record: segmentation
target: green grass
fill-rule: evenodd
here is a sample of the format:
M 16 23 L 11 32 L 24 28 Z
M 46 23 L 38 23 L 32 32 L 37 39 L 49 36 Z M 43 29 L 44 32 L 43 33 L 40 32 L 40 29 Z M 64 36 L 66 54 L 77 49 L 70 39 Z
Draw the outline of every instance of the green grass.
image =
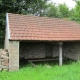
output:
M 43 64 L 37 64 L 37 67 L 35 68 L 29 64 L 26 66 L 21 67 L 20 71 L 12 72 L 3 72 L 5 71 L 1 72 L 0 73 L 0 80 L 80 80 L 80 61 L 76 62 L 73 62 L 73 63 L 61 66 L 56 65 L 52 64 L 51 65 L 49 64 L 50 65 L 49 67 L 47 63 Z

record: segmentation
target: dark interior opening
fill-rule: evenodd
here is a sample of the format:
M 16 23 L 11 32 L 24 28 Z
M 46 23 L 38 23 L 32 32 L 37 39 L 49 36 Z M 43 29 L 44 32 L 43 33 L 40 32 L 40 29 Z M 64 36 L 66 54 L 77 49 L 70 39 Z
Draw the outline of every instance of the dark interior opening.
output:
M 51 44 L 45 44 L 45 58 L 52 58 L 53 54 L 53 45 Z
M 58 66 L 59 62 L 59 44 L 57 43 L 43 42 L 20 42 L 20 49 L 19 47 L 20 51 L 20 65 L 25 65 L 29 63 L 28 60 L 32 60 L 47 59 L 55 59 L 57 60 L 47 61 L 42 60 L 44 61 L 36 61 L 33 63 L 38 64 L 49 63 L 47 64 L 51 63 L 49 64 L 55 64 L 53 65 L 57 64 Z M 63 60 L 63 66 L 65 64 L 69 64 L 74 61 L 75 61 L 74 55 L 69 51 L 73 49 L 70 47 L 69 48 L 70 45 L 66 43 L 67 44 L 63 45 L 63 58 L 67 58 L 66 57 L 68 58 Z M 73 48 L 73 45 L 72 46 Z

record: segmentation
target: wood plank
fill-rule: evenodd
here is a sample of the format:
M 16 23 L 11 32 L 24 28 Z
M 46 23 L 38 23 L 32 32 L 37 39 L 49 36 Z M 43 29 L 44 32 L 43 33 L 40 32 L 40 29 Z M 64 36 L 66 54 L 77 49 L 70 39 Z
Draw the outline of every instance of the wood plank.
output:
M 57 59 L 38 59 L 36 60 L 29 60 L 32 61 L 48 61 L 55 60 L 59 60 Z
M 35 67 L 37 66 L 29 60 L 28 61 L 29 63 Z
M 63 59 L 62 58 L 62 44 L 64 43 L 60 42 L 59 45 L 59 66 L 62 66 Z
M 59 58 L 55 58 L 57 59 L 40 59 L 30 60 L 28 60 L 33 62 L 38 61 L 48 61 L 59 60 Z M 64 58 L 62 59 L 66 59 L 68 58 Z

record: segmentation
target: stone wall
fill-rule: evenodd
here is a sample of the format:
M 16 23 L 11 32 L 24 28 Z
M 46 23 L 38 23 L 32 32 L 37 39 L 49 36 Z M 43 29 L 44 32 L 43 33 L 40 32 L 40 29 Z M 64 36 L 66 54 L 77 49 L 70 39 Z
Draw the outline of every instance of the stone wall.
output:
M 20 47 L 19 45 L 19 41 L 9 41 L 9 53 L 4 50 L 0 49 L 0 71 L 5 69 L 8 70 L 9 68 L 9 71 L 19 70 L 19 56 L 20 54 L 20 58 L 24 58 L 23 57 L 27 59 L 43 58 L 45 58 L 49 56 L 50 58 L 53 57 L 51 58 L 55 57 L 59 57 L 59 44 L 57 43 L 58 44 L 53 43 L 49 43 L 45 42 L 44 43 L 40 42 L 20 42 Z M 63 42 L 63 57 L 65 57 L 75 60 L 80 60 L 80 42 Z
M 7 50 L 0 49 L 0 71 L 7 70 L 8 72 L 9 68 L 9 54 Z
M 80 60 L 80 42 L 64 42 L 63 45 L 63 56 L 68 58 L 76 60 Z
M 80 42 L 63 42 L 63 57 L 64 57 L 75 60 L 80 60 Z M 53 44 L 53 57 L 58 57 L 59 55 L 59 44 Z
M 20 44 L 20 58 L 25 57 L 28 59 L 30 59 L 34 58 L 32 59 L 37 58 L 44 58 L 49 56 L 50 57 L 59 57 L 59 44 L 58 43 L 56 44 L 52 43 L 54 44 L 44 43 L 40 43 L 34 42 L 36 43 L 30 42 L 23 42 L 21 43 Z M 63 42 L 63 57 L 66 57 L 71 59 L 78 60 L 80 59 L 80 42 Z M 47 47 L 48 46 L 50 47 Z
M 24 58 L 23 57 L 27 59 L 43 58 L 45 58 L 49 56 L 50 58 L 53 57 L 51 58 L 55 57 L 59 57 L 59 44 L 57 43 L 58 44 L 53 43 L 49 43 L 45 42 L 46 43 L 38 42 L 20 42 L 20 47 L 19 45 L 19 41 L 9 41 L 9 52 L 6 51 L 2 49 L 0 49 L 0 71 L 5 70 L 13 71 L 15 70 L 19 70 L 19 56 L 20 54 L 20 58 Z M 75 60 L 80 60 L 80 42 L 63 42 L 63 57 L 65 57 Z
M 55 57 L 58 57 L 59 55 L 59 44 L 53 44 L 53 55 L 51 56 Z
M 31 43 L 33 42 L 29 43 L 22 42 L 20 45 L 20 58 L 23 58 L 24 57 L 28 59 L 37 58 L 45 58 L 45 45 L 42 43 Z
M 44 57 L 49 58 L 54 57 L 58 57 L 59 53 L 59 45 L 57 44 L 41 43 L 42 42 L 38 43 L 40 42 L 21 42 L 20 45 L 20 52 L 19 50 L 20 54 L 20 59 L 23 58 L 29 59 L 42 58 L 46 58 Z

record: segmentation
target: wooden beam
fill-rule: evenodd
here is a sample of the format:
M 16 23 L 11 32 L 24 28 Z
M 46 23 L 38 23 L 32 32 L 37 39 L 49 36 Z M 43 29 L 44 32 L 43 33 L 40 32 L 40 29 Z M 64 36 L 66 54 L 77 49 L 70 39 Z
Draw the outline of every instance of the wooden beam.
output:
M 55 58 L 57 59 L 40 59 L 28 60 L 32 62 L 43 61 L 48 61 L 59 60 L 59 58 Z M 64 58 L 62 59 L 66 59 L 68 58 Z
M 37 66 L 33 63 L 31 62 L 33 61 L 28 60 L 28 62 L 34 66 L 35 67 Z
M 62 66 L 63 59 L 62 56 L 62 48 L 63 42 L 59 42 L 59 66 Z

